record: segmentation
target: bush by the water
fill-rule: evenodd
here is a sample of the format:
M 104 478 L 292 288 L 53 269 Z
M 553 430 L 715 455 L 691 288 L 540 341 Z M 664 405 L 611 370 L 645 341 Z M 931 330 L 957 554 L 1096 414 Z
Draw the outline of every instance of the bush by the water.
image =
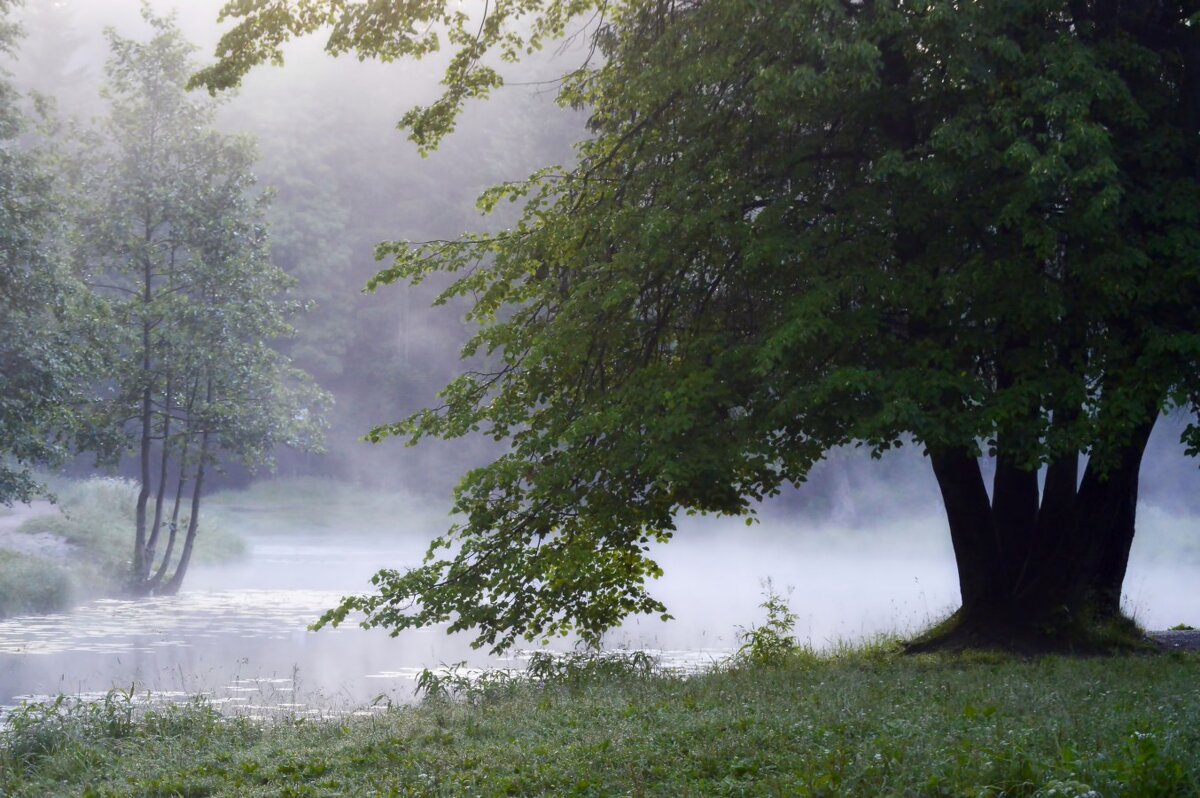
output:
M 546 677 L 478 681 L 458 701 L 439 691 L 418 706 L 394 707 L 375 717 L 253 725 L 243 720 L 223 720 L 203 703 L 131 714 L 121 694 L 92 710 L 68 703 L 26 711 L 0 741 L 0 794 L 15 796 L 78 795 L 334 796 L 339 795 L 484 796 L 518 795 L 807 796 L 946 796 L 1045 798 L 1155 798 L 1200 795 L 1200 656 L 1187 654 L 1082 659 L 882 655 L 873 651 L 784 658 L 767 668 L 744 664 L 684 678 L 620 658 L 593 663 L 584 658 L 542 662 Z
M 73 588 L 70 575 L 62 565 L 19 552 L 0 549 L 0 617 L 28 613 L 50 612 L 61 608 L 70 602 Z

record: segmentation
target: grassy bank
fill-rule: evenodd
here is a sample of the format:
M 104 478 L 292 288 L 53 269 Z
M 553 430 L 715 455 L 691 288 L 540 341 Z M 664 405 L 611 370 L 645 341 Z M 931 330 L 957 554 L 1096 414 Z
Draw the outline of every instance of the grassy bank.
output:
M 156 711 L 135 720 L 119 700 L 88 708 L 63 705 L 29 712 L 5 735 L 0 763 L 0 795 L 278 796 L 358 795 L 983 796 L 1179 796 L 1200 794 L 1200 657 L 1190 654 L 1074 660 L 1055 658 L 1025 661 L 995 657 L 906 657 L 862 651 L 836 657 L 788 656 L 778 666 L 729 668 L 686 679 L 639 668 L 581 665 L 545 672 L 536 683 L 500 679 L 452 698 L 437 698 L 368 718 L 259 726 L 222 718 L 203 704 Z
M 26 612 L 46 612 L 61 609 L 88 597 L 119 594 L 126 575 L 132 548 L 137 486 L 129 481 L 109 478 L 95 478 L 73 482 L 61 481 L 55 486 L 60 512 L 28 519 L 17 530 L 24 535 L 42 535 L 58 544 L 41 556 L 27 551 L 22 553 L 0 549 L 0 617 Z M 245 553 L 245 543 L 226 525 L 203 514 L 192 563 L 218 563 L 237 559 Z

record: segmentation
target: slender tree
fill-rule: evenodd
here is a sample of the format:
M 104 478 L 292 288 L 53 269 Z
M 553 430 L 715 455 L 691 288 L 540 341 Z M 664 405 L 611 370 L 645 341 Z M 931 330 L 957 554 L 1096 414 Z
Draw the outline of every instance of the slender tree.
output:
M 319 448 L 325 395 L 269 345 L 291 331 L 287 319 L 298 307 L 282 297 L 292 280 L 270 263 L 264 199 L 251 199 L 253 150 L 247 141 L 213 130 L 214 102 L 185 92 L 192 50 L 171 20 L 143 12 L 155 35 L 146 43 L 108 34 L 112 51 L 105 94 L 113 108 L 102 131 L 93 139 L 91 166 L 82 170 L 81 193 L 88 198 L 79 217 L 79 253 L 92 285 L 109 301 L 118 324 L 112 342 L 120 366 L 112 376 L 112 400 L 102 407 L 106 425 L 126 430 L 136 452 L 140 477 L 130 583 L 135 592 L 176 592 L 186 574 L 197 533 L 205 477 L 222 452 L 254 465 L 268 461 L 277 445 Z M 169 482 L 176 484 L 165 549 L 160 549 Z M 189 502 L 182 545 L 177 547 L 181 503 Z
M 404 117 L 419 145 L 430 148 L 449 130 L 464 98 L 485 95 L 501 81 L 485 54 L 517 57 L 586 12 L 602 14 L 592 41 L 603 58 L 565 77 L 561 100 L 589 111 L 591 132 L 573 169 L 552 168 L 483 196 L 485 210 L 506 199 L 525 202 L 525 217 L 513 230 L 379 250 L 396 261 L 371 286 L 448 271 L 459 276 L 444 298 L 472 297 L 479 333 L 469 351 L 492 354 L 496 369 L 465 374 L 445 388 L 443 404 L 373 434 L 453 438 L 478 429 L 512 443 L 510 454 L 464 477 L 456 497 L 465 522 L 434 543 L 427 564 L 406 573 L 380 572 L 377 595 L 350 598 L 323 619 L 335 623 L 362 609 L 367 623 L 403 628 L 451 620 L 491 646 L 573 630 L 592 641 L 629 614 L 666 612 L 645 586 L 659 572 L 646 547 L 671 536 L 680 510 L 743 515 L 786 482 L 799 483 L 829 448 L 855 442 L 878 454 L 912 440 L 927 454 L 942 493 L 958 569 L 963 606 L 934 645 L 1088 646 L 1097 624 L 1120 623 L 1120 594 L 1135 526 L 1140 460 L 1157 417 L 1173 407 L 1194 415 L 1200 388 L 1200 7 L 1192 0 L 1141 4 L 1051 0 L 1011 3 L 714 0 L 604 3 L 501 0 L 472 17 L 448 4 L 263 1 L 226 7 L 243 21 L 223 38 L 220 63 L 196 77 L 211 88 L 228 85 L 292 35 L 332 24 L 329 50 L 387 59 L 432 50 L 440 23 L 457 46 L 443 99 Z M 1182 440 L 1192 454 L 1200 447 L 1200 425 L 1193 421 Z M 979 467 L 982 454 L 997 460 L 990 490 Z

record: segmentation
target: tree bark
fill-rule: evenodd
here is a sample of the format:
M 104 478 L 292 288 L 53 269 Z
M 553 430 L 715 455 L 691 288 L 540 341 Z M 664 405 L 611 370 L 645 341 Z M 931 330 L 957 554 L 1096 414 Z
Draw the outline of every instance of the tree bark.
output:
M 152 363 L 151 344 L 152 325 L 149 318 L 149 307 L 152 300 L 152 274 L 149 262 L 144 265 L 144 274 L 142 298 L 143 312 L 147 315 L 142 321 L 142 339 L 141 366 L 144 383 L 141 396 L 140 485 L 137 501 L 135 520 L 135 542 L 131 582 L 134 587 L 145 581 L 148 574 L 149 566 L 145 559 L 145 552 L 147 536 L 147 506 L 151 490 L 152 425 L 153 417 L 152 387 L 151 380 Z
M 177 540 L 179 514 L 181 506 L 184 487 L 187 481 L 187 457 L 188 441 L 185 437 L 180 459 L 179 472 L 171 517 L 168 523 L 168 540 L 162 559 L 156 571 L 147 583 L 147 593 L 152 594 L 156 592 L 166 577 Z
M 1079 456 L 1066 454 L 1049 464 L 1039 502 L 1036 471 L 1023 471 L 1001 457 L 998 462 L 994 493 L 989 501 L 977 460 L 964 449 L 931 450 L 929 455 L 945 504 L 959 576 L 962 605 L 942 636 L 914 644 L 912 651 L 982 645 L 1035 650 L 1082 650 L 1089 625 L 1120 619 L 1121 591 L 1135 530 L 1139 470 L 1154 418 L 1134 428 L 1112 457 L 1093 456 L 1078 485 Z
M 177 595 L 188 568 L 198 528 L 198 522 L 202 490 L 205 476 L 205 467 L 208 455 L 210 432 L 206 425 L 201 435 L 201 446 L 197 461 L 196 474 L 191 497 L 191 512 L 188 522 L 188 527 L 183 549 L 177 566 L 170 579 L 159 592 L 165 595 Z M 211 404 L 213 397 L 213 382 L 211 376 L 207 382 L 206 403 Z
M 1141 463 L 1154 423 L 1153 419 L 1136 428 L 1113 462 L 1098 466 L 1095 460 L 1089 462 L 1079 488 L 1079 512 L 1075 526 L 1071 556 L 1081 563 L 1079 573 L 1082 578 L 1073 587 L 1075 601 L 1089 603 L 1102 614 L 1116 616 L 1120 611 L 1120 595 L 1135 530 L 1138 481 Z
M 156 494 L 153 520 L 145 547 L 144 562 L 147 575 L 153 569 L 156 555 L 156 548 L 160 534 L 168 473 L 170 446 L 170 415 L 172 411 L 172 382 L 168 376 L 165 397 L 164 406 L 159 477 Z
M 946 509 L 959 578 L 963 607 L 980 608 L 992 602 L 1000 586 L 995 568 L 999 555 L 987 492 L 977 459 L 964 449 L 946 449 L 929 453 Z

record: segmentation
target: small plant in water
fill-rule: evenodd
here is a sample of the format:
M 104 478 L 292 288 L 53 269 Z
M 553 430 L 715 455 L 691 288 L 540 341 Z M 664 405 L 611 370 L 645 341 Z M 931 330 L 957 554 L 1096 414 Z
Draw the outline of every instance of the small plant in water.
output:
M 764 600 L 759 606 L 766 611 L 766 621 L 761 625 L 740 629 L 738 636 L 741 645 L 734 656 L 734 663 L 758 666 L 774 666 L 780 664 L 801 649 L 793 634 L 798 617 L 790 608 L 786 597 L 778 593 L 769 579 L 764 582 Z

